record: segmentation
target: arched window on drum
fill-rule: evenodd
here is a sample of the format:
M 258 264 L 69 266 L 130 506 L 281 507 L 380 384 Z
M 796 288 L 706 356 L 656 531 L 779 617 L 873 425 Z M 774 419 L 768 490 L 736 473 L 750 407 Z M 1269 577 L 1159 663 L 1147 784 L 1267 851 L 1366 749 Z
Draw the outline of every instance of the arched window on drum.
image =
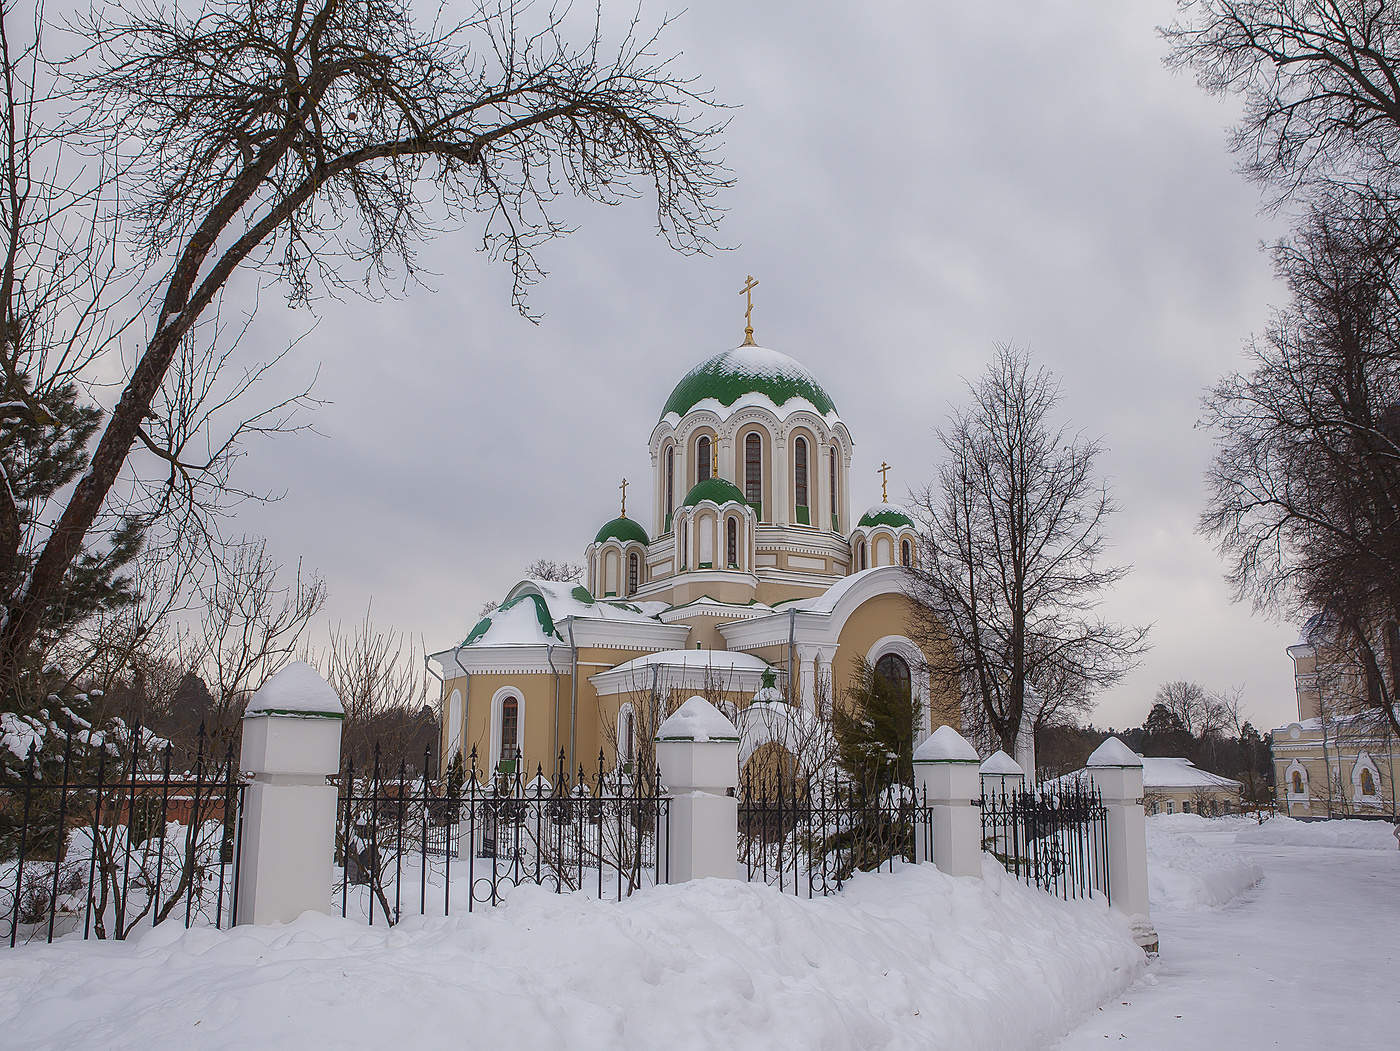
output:
M 738 569 L 738 536 L 737 519 L 731 516 L 727 519 L 726 534 L 726 550 L 727 568 Z
M 744 444 L 744 486 L 745 498 L 757 511 L 761 520 L 762 512 L 762 440 L 758 433 L 752 432 L 747 435 Z
M 911 568 L 913 564 L 912 547 L 911 541 L 907 538 L 901 541 L 900 552 L 901 565 L 906 568 Z
M 809 499 L 808 460 L 808 449 L 806 439 L 798 435 L 794 441 L 794 468 L 796 519 L 798 524 L 811 525 Z
M 627 584 L 627 595 L 630 596 L 635 593 L 639 586 L 640 568 L 640 560 L 639 556 L 635 551 L 628 555 Z
M 712 475 L 711 440 L 707 435 L 701 435 L 696 441 L 697 483 L 709 479 Z

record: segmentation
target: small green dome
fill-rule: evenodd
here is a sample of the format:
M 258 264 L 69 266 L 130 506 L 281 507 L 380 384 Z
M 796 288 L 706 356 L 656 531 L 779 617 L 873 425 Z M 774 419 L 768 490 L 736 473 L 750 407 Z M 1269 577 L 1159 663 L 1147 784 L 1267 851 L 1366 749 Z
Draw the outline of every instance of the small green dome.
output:
M 858 522 L 858 527 L 871 527 L 879 525 L 885 525 L 893 528 L 908 527 L 913 527 L 914 523 L 906 513 L 893 505 L 882 503 L 873 506 L 865 512 Z
M 648 537 L 645 531 L 636 521 L 623 517 L 619 517 L 608 522 L 596 533 L 595 542 L 600 543 L 610 539 L 616 539 L 624 543 L 634 541 L 644 545 L 649 543 Z
M 714 399 L 727 408 L 747 394 L 755 393 L 764 395 L 777 407 L 794 398 L 806 399 L 820 414 L 835 414 L 835 404 L 810 371 L 788 355 L 759 346 L 742 346 L 714 356 L 700 363 L 680 380 L 663 406 L 662 418 L 672 413 L 682 416 L 705 399 Z
M 685 498 L 682 506 L 695 506 L 705 499 L 721 505 L 731 502 L 746 503 L 743 494 L 733 483 L 719 477 L 712 477 L 696 484 Z

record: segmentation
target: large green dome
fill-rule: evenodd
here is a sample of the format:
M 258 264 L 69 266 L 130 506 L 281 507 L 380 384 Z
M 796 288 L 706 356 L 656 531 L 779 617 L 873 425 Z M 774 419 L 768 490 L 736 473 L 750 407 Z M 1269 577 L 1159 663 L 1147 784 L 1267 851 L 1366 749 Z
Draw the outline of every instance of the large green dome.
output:
M 609 539 L 616 539 L 624 543 L 634 541 L 645 545 L 649 543 L 648 537 L 643 527 L 635 521 L 624 517 L 620 517 L 606 523 L 598 532 L 595 537 L 595 543 L 602 543 Z
M 801 364 L 786 354 L 758 346 L 742 346 L 714 356 L 699 364 L 682 378 L 666 401 L 661 414 L 663 418 L 672 413 L 682 417 L 703 400 L 714 399 L 727 409 L 748 394 L 762 394 L 779 408 L 794 398 L 804 399 L 823 415 L 835 414 L 835 404 L 812 374 Z
M 705 499 L 720 505 L 731 502 L 746 503 L 743 493 L 730 481 L 717 477 L 712 477 L 696 484 L 685 498 L 683 506 L 695 506 Z

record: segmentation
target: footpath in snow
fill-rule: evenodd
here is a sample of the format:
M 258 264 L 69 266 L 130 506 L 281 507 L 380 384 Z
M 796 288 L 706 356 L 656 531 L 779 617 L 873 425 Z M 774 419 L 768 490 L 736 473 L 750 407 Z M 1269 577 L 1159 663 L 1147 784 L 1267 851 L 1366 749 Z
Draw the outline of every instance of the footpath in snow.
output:
M 1391 1050 L 1400 1043 L 1400 853 L 1388 824 L 1357 821 L 1304 822 L 1276 817 L 1259 826 L 1251 819 L 1206 819 L 1191 815 L 1160 815 L 1147 820 L 1152 916 L 1161 938 L 1161 954 L 1141 979 L 1122 996 L 1113 999 L 1059 1045 L 1065 1051 L 1121 1046 L 1143 1049 L 1207 1048 L 1345 1048 L 1349 1051 Z
M 522 887 L 501 907 L 446 919 L 408 920 L 393 930 L 309 914 L 291 925 L 219 932 L 160 927 L 132 943 L 56 943 L 0 952 L 0 1032 L 10 1047 L 199 1048 L 416 1047 L 672 1049 L 1042 1048 L 1131 983 L 1146 967 L 1125 923 L 1098 902 L 1064 902 L 1014 881 L 990 861 L 983 881 L 952 879 L 928 864 L 861 876 L 827 899 L 802 900 L 759 885 L 713 880 L 647 890 L 620 904 Z

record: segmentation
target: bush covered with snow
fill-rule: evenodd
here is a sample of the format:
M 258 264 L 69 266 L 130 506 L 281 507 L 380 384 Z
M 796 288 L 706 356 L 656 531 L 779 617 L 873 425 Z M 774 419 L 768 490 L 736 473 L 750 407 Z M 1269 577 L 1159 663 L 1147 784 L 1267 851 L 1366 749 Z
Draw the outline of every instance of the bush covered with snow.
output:
M 990 862 L 983 880 L 953 879 L 927 864 L 856 877 L 840 895 L 805 901 L 761 885 L 715 880 L 648 889 L 620 904 L 523 887 L 503 906 L 448 918 L 408 920 L 392 930 L 309 914 L 291 925 L 229 931 L 154 929 L 132 944 L 59 943 L 0 953 L 0 1029 L 14 1046 L 387 1047 L 438 1046 L 611 1048 L 1028 1048 L 1045 1046 L 1136 977 L 1145 965 L 1124 921 L 1097 902 L 1064 902 L 1015 881 Z
M 1254 824 L 1251 818 L 1209 818 L 1194 815 L 1154 815 L 1147 820 L 1149 896 L 1152 909 L 1193 909 L 1218 907 L 1228 904 L 1253 887 L 1263 878 L 1262 870 L 1254 863 L 1215 843 L 1204 842 L 1206 836 L 1217 839 Z
M 1329 847 L 1396 850 L 1397 846 L 1392 824 L 1378 820 L 1338 819 L 1314 821 L 1304 821 L 1279 815 L 1270 818 L 1261 825 L 1250 825 L 1242 829 L 1237 836 L 1239 842 L 1260 845 L 1273 845 L 1303 847 Z

